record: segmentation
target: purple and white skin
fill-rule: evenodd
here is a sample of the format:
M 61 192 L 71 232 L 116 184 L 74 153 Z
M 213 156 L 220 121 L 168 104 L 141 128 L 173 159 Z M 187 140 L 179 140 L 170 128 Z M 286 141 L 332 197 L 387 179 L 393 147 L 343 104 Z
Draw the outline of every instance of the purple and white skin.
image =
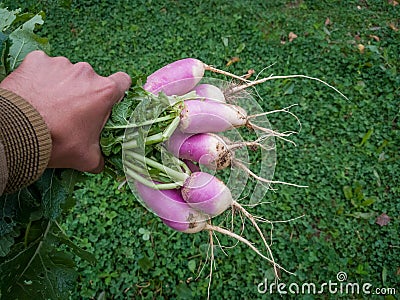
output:
M 231 166 L 234 155 L 229 146 L 222 137 L 212 133 L 206 133 L 192 134 L 182 133 L 178 128 L 165 143 L 167 150 L 177 157 L 199 163 L 200 164 L 212 170 L 220 170 L 225 168 Z
M 185 181 L 181 191 L 183 199 L 193 208 L 213 217 L 219 215 L 229 208 L 234 203 L 232 197 L 230 190 L 220 179 L 206 172 L 195 172 Z
M 247 125 L 248 118 L 245 110 L 238 106 L 214 101 L 189 100 L 184 102 L 184 107 L 181 112 L 180 117 L 180 122 L 179 127 L 182 132 L 190 133 L 222 132 L 230 129 Z
M 226 100 L 224 94 L 221 89 L 214 85 L 210 84 L 207 84 L 203 83 L 205 84 L 200 84 L 196 86 L 193 90 L 200 99 L 198 100 L 209 101 L 215 101 L 219 102 L 226 103 Z
M 156 94 L 163 92 L 167 95 L 183 95 L 191 91 L 198 83 L 204 75 L 205 68 L 204 63 L 199 60 L 191 58 L 186 58 L 174 62 L 165 66 L 148 76 L 145 84 L 142 88 L 151 93 Z
M 169 227 L 177 231 L 188 233 L 195 233 L 204 229 L 206 225 L 206 221 L 209 217 L 189 206 L 182 197 L 180 189 L 158 190 L 147 186 L 135 180 L 135 186 L 140 197 L 147 207 L 154 213 Z

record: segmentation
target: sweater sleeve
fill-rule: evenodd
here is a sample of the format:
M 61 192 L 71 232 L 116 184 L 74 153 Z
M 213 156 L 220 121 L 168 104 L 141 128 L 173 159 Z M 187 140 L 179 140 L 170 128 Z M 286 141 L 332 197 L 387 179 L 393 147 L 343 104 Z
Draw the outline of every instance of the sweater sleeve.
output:
M 44 120 L 34 107 L 28 102 L 14 93 L 0 88 L 0 195 L 3 193 L 12 193 L 32 183 L 39 178 L 46 168 L 50 158 L 52 146 L 51 137 L 49 130 Z

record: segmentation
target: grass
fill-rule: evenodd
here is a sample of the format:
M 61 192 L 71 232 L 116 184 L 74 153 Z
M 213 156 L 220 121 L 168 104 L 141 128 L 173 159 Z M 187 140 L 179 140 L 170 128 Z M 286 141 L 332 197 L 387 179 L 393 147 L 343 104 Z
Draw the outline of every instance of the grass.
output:
M 253 68 L 257 72 L 274 63 L 263 75 L 305 74 L 323 79 L 345 93 L 349 102 L 319 83 L 303 79 L 274 81 L 258 87 L 260 105 L 266 110 L 278 109 L 295 103 L 300 104 L 293 109 L 303 123 L 302 132 L 293 138 L 298 146 L 277 142 L 278 163 L 274 179 L 310 185 L 306 190 L 281 185 L 276 193 L 268 193 L 264 200 L 272 202 L 258 207 L 252 211 L 270 220 L 287 220 L 305 214 L 303 218 L 291 222 L 274 224 L 272 250 L 281 265 L 297 274 L 293 277 L 283 274 L 281 283 L 291 284 L 339 282 L 336 276 L 340 272 L 347 273 L 347 282 L 363 284 L 370 283 L 373 288 L 392 287 L 400 291 L 400 173 L 399 90 L 400 6 L 390 1 L 239 1 L 126 1 L 122 0 L 70 1 L 2 1 L 9 8 L 21 7 L 33 11 L 46 10 L 47 19 L 42 34 L 50 38 L 53 56 L 62 55 L 74 61 L 87 61 L 103 76 L 122 69 L 132 75 L 149 74 L 165 64 L 183 57 L 196 57 L 207 63 L 234 73 L 243 74 Z M 92 176 L 76 193 L 77 205 L 66 218 L 64 226 L 81 246 L 93 252 L 99 261 L 94 267 L 77 259 L 80 275 L 78 286 L 72 293 L 71 299 L 204 299 L 208 285 L 207 268 L 197 277 L 199 271 L 205 262 L 208 234 L 188 235 L 172 232 L 142 208 L 131 195 L 117 190 L 118 184 L 104 175 Z M 226 250 L 228 256 L 216 249 L 216 269 L 213 274 L 212 299 L 257 299 L 263 297 L 257 290 L 258 284 L 271 279 L 271 267 L 255 256 L 245 245 Z M 294 125 L 284 114 L 269 117 L 273 127 L 280 130 L 292 129 Z M 295 296 L 303 299 L 322 299 L 351 298 L 347 293 L 325 293 L 321 295 L 302 294 Z M 390 222 L 383 227 L 376 223 L 377 217 L 383 214 L 390 216 Z M 354 298 L 382 299 L 383 296 L 360 294 Z M 231 57 L 239 57 L 241 61 L 225 66 Z M 234 245 L 232 240 L 220 238 L 222 245 Z M 295 33 L 298 37 L 289 42 L 289 32 Z M 281 298 L 276 291 L 270 298 Z M 264 223 L 263 228 L 268 232 L 269 226 Z

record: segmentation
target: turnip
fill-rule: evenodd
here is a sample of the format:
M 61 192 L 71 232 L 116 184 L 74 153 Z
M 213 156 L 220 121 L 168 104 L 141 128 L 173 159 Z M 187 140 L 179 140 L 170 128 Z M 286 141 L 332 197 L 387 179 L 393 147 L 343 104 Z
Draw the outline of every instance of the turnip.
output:
M 163 92 L 167 95 L 182 95 L 187 93 L 193 89 L 203 76 L 205 71 L 204 64 L 199 60 L 191 58 L 186 58 L 174 62 L 165 66 L 148 76 L 145 85 L 142 87 L 147 91 L 154 94 L 158 94 L 159 92 Z
M 182 189 L 182 195 L 185 201 L 195 208 L 211 216 L 215 216 L 219 215 L 230 207 L 233 202 L 232 196 L 230 191 L 224 183 L 216 177 L 208 173 L 202 172 L 194 172 L 184 183 Z
M 266 138 L 262 136 L 254 141 L 231 142 L 225 137 L 212 133 L 207 133 L 191 134 L 183 133 L 177 129 L 172 135 L 169 140 L 165 143 L 167 150 L 177 157 L 187 160 L 196 162 L 212 170 L 220 170 L 229 167 L 238 167 L 257 180 L 269 184 L 281 184 L 299 187 L 307 187 L 282 181 L 275 181 L 260 177 L 249 169 L 245 164 L 235 159 L 234 151 L 239 148 L 246 147 L 254 148 L 257 147 L 265 148 L 260 142 Z
M 249 109 L 242 103 L 251 102 L 245 89 L 273 79 L 302 77 L 317 80 L 333 88 L 321 80 L 303 75 L 281 76 L 272 76 L 254 81 L 222 71 L 205 64 L 197 59 L 187 58 L 170 64 L 150 75 L 143 87 L 147 92 L 138 93 L 136 108 L 132 115 L 119 111 L 120 117 L 106 126 L 106 130 L 117 130 L 126 129 L 122 146 L 124 171 L 128 182 L 142 200 L 146 207 L 158 215 L 165 224 L 175 230 L 187 233 L 196 233 L 206 230 L 210 231 L 210 242 L 212 242 L 212 232 L 218 232 L 232 237 L 246 244 L 260 256 L 272 263 L 278 278 L 278 268 L 285 270 L 275 263 L 272 253 L 255 219 L 232 195 L 236 192 L 215 176 L 201 171 L 203 166 L 215 170 L 231 167 L 231 178 L 233 168 L 238 167 L 260 182 L 271 184 L 285 182 L 268 180 L 257 175 L 272 176 L 275 164 L 275 154 L 273 150 L 272 160 L 265 164 L 266 158 L 264 141 L 274 141 L 274 136 L 284 140 L 295 131 L 281 132 L 271 130 L 267 119 L 262 127 L 259 120 L 272 113 L 281 112 L 292 113 L 285 109 L 268 112 L 254 112 L 253 108 L 260 110 L 259 105 L 251 104 Z M 269 255 L 264 255 L 248 240 L 232 231 L 211 224 L 211 218 L 221 215 L 229 209 L 233 212 L 238 211 L 250 221 L 259 235 Z M 260 147 L 262 163 L 258 174 L 253 172 L 238 158 L 239 154 L 236 149 Z M 207 70 L 227 75 L 240 81 L 240 84 L 229 84 L 223 87 L 201 82 L 202 77 Z M 230 134 L 240 127 L 246 127 L 258 137 L 253 141 L 243 141 L 233 142 L 218 133 Z M 268 145 L 275 149 L 273 142 Z M 164 145 L 170 152 L 164 151 Z
M 214 101 L 189 100 L 183 102 L 183 107 L 180 114 L 180 118 L 179 129 L 185 133 L 213 133 L 224 132 L 235 128 L 246 127 L 253 130 L 257 130 L 272 136 L 274 136 L 290 142 L 286 137 L 291 135 L 296 132 L 292 131 L 279 133 L 269 128 L 262 127 L 256 124 L 251 120 L 255 118 L 264 116 L 272 113 L 273 112 L 268 112 L 250 115 L 241 107 L 237 105 L 218 102 Z M 288 112 L 286 108 L 278 111 L 284 111 Z
M 274 261 L 272 252 L 262 232 L 254 218 L 245 208 L 233 199 L 230 191 L 223 182 L 216 177 L 206 172 L 194 172 L 184 183 L 182 189 L 182 197 L 190 206 L 212 217 L 219 215 L 230 207 L 244 214 L 251 222 L 260 236 L 264 244 L 270 255 L 272 261 Z M 277 274 L 277 269 L 275 269 L 275 273 Z M 275 263 L 274 264 L 274 268 L 276 268 Z
M 182 188 L 182 192 L 178 189 L 164 190 L 158 190 L 148 185 L 134 180 L 134 185 L 140 198 L 145 204 L 145 206 L 158 216 L 163 222 L 166 225 L 174 230 L 186 233 L 195 233 L 206 230 L 223 234 L 231 237 L 247 245 L 260 256 L 273 264 L 276 276 L 279 278 L 278 267 L 291 275 L 292 273 L 283 268 L 275 262 L 271 251 L 260 229 L 252 216 L 241 206 L 230 197 L 229 189 L 220 181 L 208 173 L 200 172 L 195 172 L 187 180 Z M 265 256 L 249 241 L 241 236 L 233 232 L 218 226 L 212 225 L 209 219 L 211 218 L 210 214 L 204 212 L 205 209 L 214 215 L 232 206 L 243 212 L 251 221 L 256 228 L 268 250 L 270 257 Z M 200 200 L 196 199 L 200 194 L 204 194 Z M 219 196 L 222 196 L 222 202 Z
M 197 96 L 201 98 L 200 100 L 207 101 L 227 102 L 226 101 L 224 94 L 221 89 L 216 86 L 212 84 L 208 84 L 204 83 L 198 85 L 194 87 L 193 91 L 195 92 Z
M 156 71 L 149 76 L 143 88 L 150 93 L 157 94 L 162 91 L 167 95 L 182 95 L 191 91 L 202 78 L 205 71 L 209 71 L 225 75 L 245 83 L 237 87 L 234 84 L 230 90 L 225 92 L 228 94 L 233 94 L 241 90 L 263 83 L 267 81 L 276 79 L 299 78 L 309 79 L 318 81 L 333 89 L 346 99 L 348 98 L 335 88 L 319 78 L 298 74 L 294 75 L 280 76 L 271 76 L 253 81 L 247 79 L 247 76 L 240 76 L 227 72 L 206 64 L 197 59 L 191 58 L 185 58 L 169 64 Z
M 136 153 L 129 151 L 126 155 L 125 160 L 126 172 L 128 179 L 135 181 L 135 187 L 140 197 L 149 209 L 159 216 L 166 225 L 176 230 L 191 233 L 197 232 L 202 229 L 206 229 L 216 231 L 233 237 L 245 243 L 260 255 L 265 258 L 249 241 L 230 231 L 209 224 L 205 225 L 200 222 L 206 218 L 210 218 L 218 216 L 229 208 L 233 208 L 238 211 L 242 212 L 251 222 L 260 236 L 270 256 L 267 260 L 273 263 L 276 274 L 278 274 L 273 256 L 268 244 L 262 232 L 254 218 L 245 208 L 233 199 L 230 191 L 223 182 L 214 176 L 204 172 L 184 173 L 180 173 L 165 166 L 163 166 L 149 158 L 143 157 Z M 131 161 L 133 159 L 139 161 L 146 166 L 157 168 L 161 172 L 167 174 L 173 182 L 182 187 L 181 194 L 176 190 L 169 191 L 168 184 L 156 182 L 151 178 L 147 178 L 150 174 L 146 174 L 145 170 L 135 166 Z M 180 197 L 184 198 L 184 202 L 180 201 Z M 194 208 L 196 212 L 190 210 Z M 167 190 L 158 190 L 166 188 Z
M 184 59 L 178 60 L 163 67 L 148 76 L 145 85 L 142 87 L 147 91 L 154 94 L 158 94 L 159 92 L 163 92 L 167 95 L 182 95 L 191 91 L 202 78 L 206 70 L 226 74 L 237 79 L 241 79 L 241 77 L 219 70 L 211 66 L 209 66 L 197 59 L 191 58 L 186 58 Z
M 154 189 L 136 180 L 134 184 L 141 199 L 144 202 L 145 206 L 158 216 L 166 225 L 175 230 L 187 233 L 194 233 L 199 232 L 205 228 L 206 221 L 210 218 L 199 211 L 192 208 L 184 201 L 181 195 L 181 191 L 177 189 L 162 190 Z
M 249 147 L 253 149 L 257 147 L 265 147 L 259 142 L 266 138 L 262 136 L 255 141 L 230 142 L 226 137 L 211 133 L 202 133 L 194 134 L 182 133 L 178 128 L 165 143 L 166 149 L 178 158 L 196 162 L 210 169 L 220 170 L 232 165 L 234 161 L 234 151 L 239 148 L 245 147 Z

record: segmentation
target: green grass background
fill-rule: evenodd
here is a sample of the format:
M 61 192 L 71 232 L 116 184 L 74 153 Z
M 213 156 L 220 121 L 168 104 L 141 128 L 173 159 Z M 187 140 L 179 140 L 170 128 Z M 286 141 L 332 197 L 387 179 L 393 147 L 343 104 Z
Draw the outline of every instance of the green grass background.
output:
M 399 93 L 400 6 L 390 1 L 327 1 L 240 0 L 224 1 L 151 1 L 106 0 L 88 1 L 57 0 L 2 1 L 7 7 L 35 11 L 44 10 L 48 16 L 40 35 L 49 37 L 52 47 L 51 54 L 66 56 L 73 62 L 88 61 L 98 73 L 105 76 L 120 70 L 132 75 L 149 74 L 165 64 L 184 57 L 195 57 L 207 63 L 237 74 L 244 74 L 251 68 L 257 72 L 272 64 L 262 75 L 304 74 L 323 79 L 347 95 L 349 102 L 319 82 L 301 79 L 272 81 L 258 87 L 259 101 L 264 110 L 278 109 L 296 103 L 300 105 L 292 109 L 299 117 L 303 125 L 301 133 L 293 137 L 298 147 L 277 141 L 278 161 L 274 179 L 309 185 L 307 189 L 279 186 L 277 193 L 269 192 L 263 201 L 271 201 L 251 211 L 270 220 L 287 220 L 304 214 L 304 217 L 291 222 L 274 224 L 272 249 L 278 262 L 298 276 L 282 275 L 281 283 L 291 284 L 337 282 L 336 275 L 341 271 L 348 275 L 347 282 L 394 288 L 400 293 L 400 162 Z M 164 226 L 141 206 L 129 193 L 117 190 L 118 183 L 103 175 L 91 177 L 76 193 L 77 205 L 66 218 L 64 226 L 82 247 L 94 253 L 99 262 L 94 266 L 76 258 L 80 274 L 76 290 L 72 292 L 71 299 L 204 299 L 207 294 L 209 265 L 197 276 L 205 262 L 208 234 L 187 235 L 174 232 Z M 279 294 L 265 295 L 257 293 L 257 285 L 266 278 L 271 279 L 271 267 L 242 244 L 224 252 L 217 250 L 211 288 L 212 299 L 247 299 L 280 298 Z M 368 298 L 383 299 L 378 295 L 326 293 L 319 295 L 283 295 L 304 299 Z M 292 129 L 296 124 L 284 113 L 269 117 L 273 127 L 278 130 Z M 376 225 L 376 217 L 384 213 L 391 218 L 386 226 Z M 231 239 L 220 237 L 222 245 L 235 245 Z M 229 66 L 225 64 L 234 56 L 241 60 Z M 298 37 L 289 42 L 289 32 L 294 32 Z M 245 232 L 253 240 L 258 237 L 250 230 Z M 268 224 L 262 224 L 267 234 L 271 228 Z M 365 47 L 362 53 L 359 49 L 359 43 Z

